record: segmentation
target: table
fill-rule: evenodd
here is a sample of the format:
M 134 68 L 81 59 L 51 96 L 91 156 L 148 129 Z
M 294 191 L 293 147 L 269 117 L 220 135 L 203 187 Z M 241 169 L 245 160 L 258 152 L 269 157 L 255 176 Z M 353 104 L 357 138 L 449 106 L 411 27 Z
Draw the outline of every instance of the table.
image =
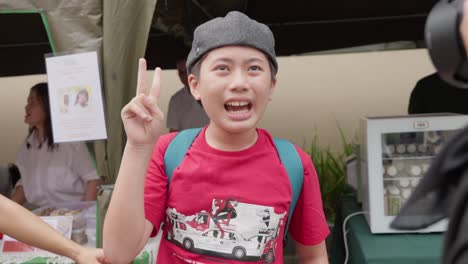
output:
M 425 264 L 440 263 L 443 245 L 443 233 L 409 234 L 373 234 L 371 233 L 367 222 L 363 215 L 355 215 L 347 221 L 347 228 L 348 232 L 347 239 L 350 254 L 348 264 L 410 264 L 423 263 Z M 349 195 L 342 198 L 338 204 L 336 217 L 332 235 L 332 245 L 330 251 L 330 264 L 343 264 L 345 259 L 345 253 L 344 242 L 342 232 L 342 225 L 345 217 L 355 212 L 362 211 L 362 209 L 358 204 L 354 195 Z
M 61 256 L 56 255 L 48 252 L 43 251 L 41 252 L 15 253 L 0 253 L 0 264 L 8 264 L 12 263 L 19 264 L 74 264 L 74 262 L 68 258 Z M 159 235 L 153 238 L 150 238 L 146 245 L 132 263 L 133 264 L 152 264 L 156 263 L 156 259 L 161 236 Z M 0 243 L 2 242 L 0 239 Z

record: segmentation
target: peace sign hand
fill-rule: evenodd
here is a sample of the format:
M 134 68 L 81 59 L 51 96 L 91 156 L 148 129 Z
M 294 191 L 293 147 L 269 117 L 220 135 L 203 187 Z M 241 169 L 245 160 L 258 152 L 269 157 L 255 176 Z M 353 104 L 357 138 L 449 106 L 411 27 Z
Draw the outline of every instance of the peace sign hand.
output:
M 459 31 L 460 31 L 463 42 L 465 49 L 465 51 L 468 51 L 468 1 L 464 1 L 463 8 L 463 14 L 464 14 L 461 22 L 460 25 Z
M 137 87 L 136 96 L 121 110 L 121 116 L 127 136 L 127 143 L 135 147 L 153 147 L 156 141 L 162 132 L 164 116 L 158 105 L 158 101 L 160 96 L 160 87 L 161 69 L 156 67 L 151 88 L 148 93 L 145 75 L 146 71 L 146 61 L 142 57 L 139 61 Z

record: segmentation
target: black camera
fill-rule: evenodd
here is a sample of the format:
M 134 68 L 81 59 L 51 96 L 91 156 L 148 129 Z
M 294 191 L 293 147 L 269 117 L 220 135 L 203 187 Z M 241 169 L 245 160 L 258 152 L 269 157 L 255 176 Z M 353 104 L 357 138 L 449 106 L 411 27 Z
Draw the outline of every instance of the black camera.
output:
M 460 31 L 460 26 L 463 16 L 463 6 L 464 0 L 441 0 L 433 7 L 426 21 L 425 30 L 425 37 L 426 45 L 433 63 L 442 79 L 455 86 L 462 88 L 468 88 L 468 65 L 466 53 Z

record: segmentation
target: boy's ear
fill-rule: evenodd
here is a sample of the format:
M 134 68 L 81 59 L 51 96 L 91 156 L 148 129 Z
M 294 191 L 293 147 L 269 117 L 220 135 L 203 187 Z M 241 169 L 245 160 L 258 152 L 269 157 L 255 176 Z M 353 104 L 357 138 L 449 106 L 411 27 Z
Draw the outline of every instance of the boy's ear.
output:
M 198 81 L 194 74 L 190 74 L 188 77 L 188 83 L 190 87 L 190 90 L 192 95 L 195 99 L 196 100 L 200 100 L 200 96 L 198 86 Z
M 268 100 L 271 101 L 273 96 L 274 91 L 276 87 L 277 81 L 276 77 L 273 79 L 272 79 L 271 83 L 271 87 Z

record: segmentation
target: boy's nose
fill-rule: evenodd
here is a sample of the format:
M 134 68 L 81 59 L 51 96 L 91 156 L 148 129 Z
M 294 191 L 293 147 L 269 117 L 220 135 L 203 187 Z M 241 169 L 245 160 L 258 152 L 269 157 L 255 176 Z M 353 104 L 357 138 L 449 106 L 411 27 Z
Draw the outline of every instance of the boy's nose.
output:
M 236 91 L 243 91 L 248 90 L 250 86 L 249 85 L 247 73 L 241 71 L 237 71 L 234 73 L 234 77 L 232 80 L 230 84 L 230 89 Z

